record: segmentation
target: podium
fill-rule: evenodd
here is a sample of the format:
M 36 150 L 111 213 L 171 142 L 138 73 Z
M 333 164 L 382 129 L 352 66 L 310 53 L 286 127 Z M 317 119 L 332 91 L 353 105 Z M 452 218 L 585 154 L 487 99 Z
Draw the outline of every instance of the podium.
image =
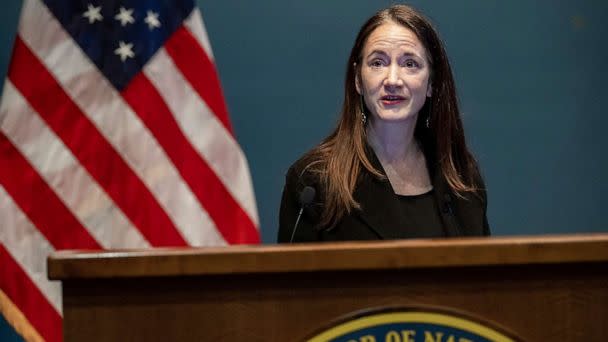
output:
M 608 234 L 585 235 L 407 240 L 376 242 L 245 246 L 96 252 L 64 251 L 53 253 L 48 260 L 49 279 L 62 281 L 64 341 L 299 341 L 344 316 L 358 311 L 389 306 L 426 306 L 444 308 L 482 319 L 512 332 L 527 341 L 608 341 Z

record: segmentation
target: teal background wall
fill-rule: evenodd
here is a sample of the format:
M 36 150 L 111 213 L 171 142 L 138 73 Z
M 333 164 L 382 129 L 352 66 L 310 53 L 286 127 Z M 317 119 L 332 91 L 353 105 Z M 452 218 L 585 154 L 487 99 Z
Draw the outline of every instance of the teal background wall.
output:
M 480 162 L 489 191 L 489 218 L 494 235 L 567 233 L 608 231 L 604 201 L 608 192 L 607 137 L 608 117 L 605 105 L 607 96 L 608 28 L 608 2 L 601 0 L 510 0 L 471 0 L 451 1 L 428 0 L 410 2 L 428 15 L 436 25 L 446 43 L 457 81 L 468 141 Z M 319 0 L 299 1 L 216 1 L 199 1 L 237 136 L 248 158 L 258 202 L 263 242 L 273 243 L 276 235 L 278 209 L 285 171 L 291 163 L 328 133 L 335 121 L 340 106 L 345 63 L 354 38 L 362 22 L 377 10 L 394 2 L 357 0 L 323 1 Z M 21 0 L 4 0 L 0 10 L 0 77 L 5 77 L 21 4 Z M 0 320 L 0 341 L 15 341 L 9 328 Z

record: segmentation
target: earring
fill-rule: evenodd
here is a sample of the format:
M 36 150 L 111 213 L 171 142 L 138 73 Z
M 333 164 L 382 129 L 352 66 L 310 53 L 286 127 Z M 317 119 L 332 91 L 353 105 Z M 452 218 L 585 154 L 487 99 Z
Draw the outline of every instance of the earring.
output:
M 432 111 L 432 106 L 433 104 L 432 99 L 430 96 L 426 99 L 429 101 L 428 104 L 428 114 L 425 121 L 426 128 L 429 129 L 430 127 L 430 122 Z
M 367 121 L 367 115 L 365 114 L 363 97 L 361 94 L 360 99 L 360 103 L 361 119 L 363 126 L 365 126 Z

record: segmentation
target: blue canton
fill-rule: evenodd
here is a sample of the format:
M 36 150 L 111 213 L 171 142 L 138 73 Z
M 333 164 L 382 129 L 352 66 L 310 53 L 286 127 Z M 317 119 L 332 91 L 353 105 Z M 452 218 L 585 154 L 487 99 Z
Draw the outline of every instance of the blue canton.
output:
M 195 6 L 193 0 L 82 0 L 44 0 L 45 4 L 81 48 L 105 76 L 118 90 L 122 91 L 170 36 L 190 14 Z

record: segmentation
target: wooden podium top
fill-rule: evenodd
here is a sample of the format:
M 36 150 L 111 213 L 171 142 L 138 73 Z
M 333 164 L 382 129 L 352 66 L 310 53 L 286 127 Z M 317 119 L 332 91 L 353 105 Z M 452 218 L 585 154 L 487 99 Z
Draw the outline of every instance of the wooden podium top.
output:
M 140 277 L 157 277 L 259 273 L 304 272 L 343 270 L 398 269 L 505 265 L 571 263 L 608 261 L 608 233 L 595 234 L 548 236 L 400 240 L 396 241 L 330 243 L 186 248 L 160 248 L 144 250 L 84 251 L 61 251 L 53 253 L 48 259 L 48 275 L 51 280 Z

